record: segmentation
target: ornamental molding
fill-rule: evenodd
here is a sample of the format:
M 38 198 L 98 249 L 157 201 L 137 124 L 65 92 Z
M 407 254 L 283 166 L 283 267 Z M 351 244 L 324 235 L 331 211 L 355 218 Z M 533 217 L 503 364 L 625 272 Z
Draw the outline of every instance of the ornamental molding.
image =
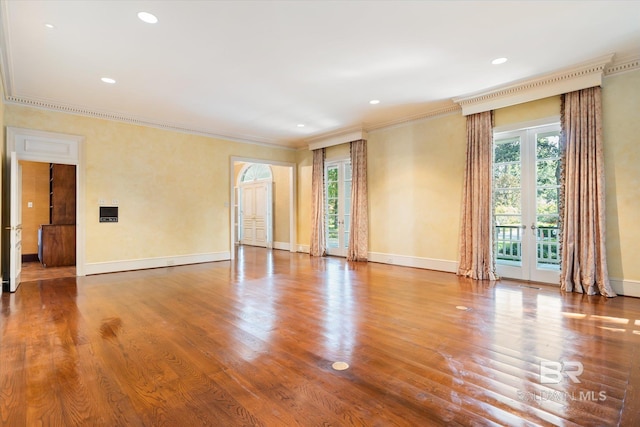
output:
M 308 142 L 308 150 L 314 150 L 342 144 L 360 140 L 367 140 L 367 131 L 362 128 L 358 127 L 347 130 L 341 130 L 311 139 Z
M 619 74 L 640 69 L 640 53 L 636 53 L 624 56 L 620 56 L 616 55 L 613 63 L 605 68 L 604 73 L 606 77 L 613 75 Z
M 463 115 L 473 114 L 553 96 L 590 87 L 601 85 L 603 75 L 608 64 L 612 61 L 614 54 L 609 54 L 579 65 L 552 73 L 465 96 L 453 98 L 454 102 L 460 105 Z M 625 69 L 632 66 L 628 65 Z

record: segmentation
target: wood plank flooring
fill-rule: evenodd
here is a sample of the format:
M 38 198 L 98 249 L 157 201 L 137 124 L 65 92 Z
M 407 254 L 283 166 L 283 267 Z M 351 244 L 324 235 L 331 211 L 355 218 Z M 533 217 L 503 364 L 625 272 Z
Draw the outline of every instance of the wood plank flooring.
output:
M 83 277 L 60 278 L 23 283 L 15 294 L 2 294 L 0 314 L 0 424 L 8 426 L 297 426 L 390 426 L 489 425 L 636 426 L 640 424 L 640 299 L 621 297 L 612 299 L 560 293 L 559 288 L 503 280 L 497 284 L 461 279 L 452 274 L 371 263 L 350 263 L 338 258 L 312 258 L 307 255 L 243 247 L 234 261 Z M 559 378 L 553 364 L 541 377 L 541 362 L 565 362 L 565 376 Z M 579 369 L 578 361 L 584 369 L 575 383 L 566 373 Z M 341 372 L 331 368 L 336 360 L 351 365 Z
M 76 277 L 76 266 L 56 267 L 44 267 L 40 262 L 36 261 L 37 262 L 23 262 L 22 264 L 21 279 L 22 283 L 40 280 L 45 280 L 68 277 Z

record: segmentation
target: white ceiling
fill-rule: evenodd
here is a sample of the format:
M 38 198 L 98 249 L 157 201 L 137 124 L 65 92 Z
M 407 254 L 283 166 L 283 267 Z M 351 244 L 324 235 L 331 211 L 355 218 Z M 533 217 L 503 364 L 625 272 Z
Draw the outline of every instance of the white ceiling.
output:
M 640 1 L 173 1 L 34 1 L 4 0 L 2 4 L 2 63 L 7 100 L 76 111 L 236 139 L 299 147 L 316 136 L 359 128 L 374 128 L 452 105 L 451 99 L 534 76 L 556 71 L 606 54 L 633 55 L 640 53 Z M 157 15 L 158 24 L 145 24 L 136 17 L 141 10 Z M 497 67 L 489 62 L 496 57 L 507 57 L 510 61 Z M 104 75 L 118 81 L 112 86 L 100 81 Z M 369 105 L 371 99 L 380 99 L 380 105 Z

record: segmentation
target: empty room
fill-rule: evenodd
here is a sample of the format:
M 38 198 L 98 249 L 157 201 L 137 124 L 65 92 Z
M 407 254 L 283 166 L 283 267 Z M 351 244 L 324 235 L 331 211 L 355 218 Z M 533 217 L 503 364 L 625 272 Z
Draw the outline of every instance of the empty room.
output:
M 637 426 L 640 421 L 640 41 L 640 1 L 116 1 L 0 0 L 0 125 L 2 129 L 2 293 L 0 299 L 0 425 L 13 426 L 254 426 Z

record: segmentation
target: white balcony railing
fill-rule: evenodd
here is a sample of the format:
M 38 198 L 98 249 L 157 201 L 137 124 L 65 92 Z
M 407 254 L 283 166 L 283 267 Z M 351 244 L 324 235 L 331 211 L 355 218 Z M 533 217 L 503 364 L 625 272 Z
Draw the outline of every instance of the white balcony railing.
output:
M 495 226 L 496 259 L 505 261 L 518 262 L 522 262 L 522 237 L 525 230 L 522 226 L 513 225 L 507 226 Z M 559 253 L 558 227 L 536 227 L 536 240 L 537 264 L 556 266 L 560 264 Z

